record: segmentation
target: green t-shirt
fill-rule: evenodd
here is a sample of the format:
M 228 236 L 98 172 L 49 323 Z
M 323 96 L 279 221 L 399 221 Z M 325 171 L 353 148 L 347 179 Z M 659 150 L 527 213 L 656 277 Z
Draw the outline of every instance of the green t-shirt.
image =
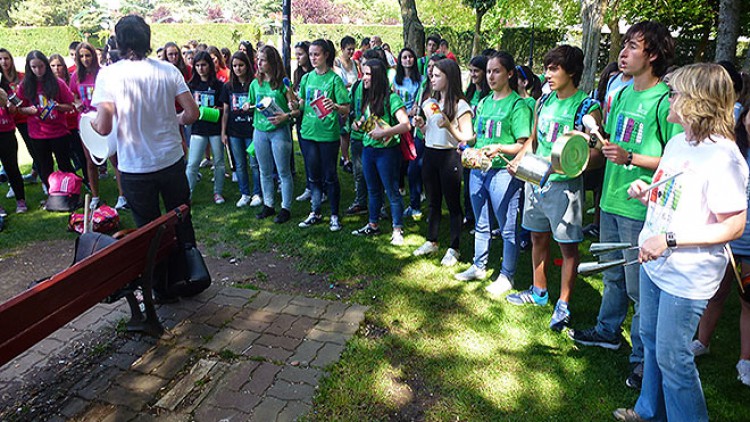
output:
M 661 82 L 651 88 L 636 92 L 632 85 L 624 88 L 613 98 L 605 128 L 606 132 L 610 134 L 609 142 L 617 144 L 627 151 L 642 155 L 660 157 L 667 141 L 677 134 L 682 132 L 682 127 L 666 121 L 669 112 L 668 87 L 665 83 Z M 606 212 L 641 221 L 645 220 L 647 208 L 638 201 L 628 201 L 627 191 L 631 183 L 637 179 L 649 182 L 655 171 L 635 166 L 617 165 L 608 160 L 606 164 L 600 208 Z
M 535 153 L 539 156 L 547 158 L 551 157 L 553 146 L 558 137 L 574 129 L 575 127 L 575 116 L 580 105 L 587 97 L 585 92 L 578 90 L 575 94 L 563 100 L 558 99 L 556 91 L 552 93 L 543 103 L 537 117 L 537 137 L 538 145 Z M 548 179 L 550 181 L 563 181 L 573 179 L 566 175 L 553 172 Z M 588 111 L 588 114 L 601 107 L 595 102 Z
M 397 125 L 398 121 L 395 116 L 397 111 L 400 109 L 406 109 L 402 99 L 395 93 L 390 93 L 390 109 L 382 118 L 388 125 L 393 126 Z M 368 147 L 379 148 L 394 147 L 399 145 L 400 137 L 396 136 L 391 140 L 387 146 L 383 144 L 383 142 L 372 138 L 366 133 L 362 133 L 363 146 Z M 369 108 L 365 110 L 364 118 L 368 118 L 370 114 Z M 361 98 L 362 93 L 361 89 L 359 94 Z M 387 100 L 384 105 L 385 106 L 389 105 L 388 104 Z M 357 110 L 359 113 L 361 116 L 361 111 Z M 356 102 L 361 102 L 361 99 L 360 100 Z
M 472 124 L 476 124 L 477 108 L 478 105 L 482 99 L 481 92 L 480 90 L 475 90 L 472 96 L 468 101 L 473 113 L 472 122 Z
M 362 95 L 363 89 L 362 82 L 358 81 L 351 87 L 353 88 L 350 92 L 350 104 L 352 108 L 350 112 L 356 122 L 358 120 L 362 117 L 361 108 Z M 363 132 L 352 128 L 351 131 L 350 137 L 352 140 L 363 141 Z
M 321 76 L 315 71 L 305 74 L 300 83 L 300 95 L 302 115 L 301 134 L 303 139 L 321 142 L 334 142 L 340 139 L 339 115 L 334 110 L 322 119 L 318 118 L 310 102 L 322 95 L 332 99 L 336 104 L 343 105 L 350 104 L 348 92 L 342 80 L 334 71 L 330 70 Z
M 288 102 L 286 97 L 287 87 L 283 84 L 277 89 L 273 89 L 268 81 L 259 82 L 258 79 L 254 79 L 251 83 L 248 94 L 248 102 L 254 106 L 260 99 L 267 97 L 272 98 L 277 105 L 285 112 L 289 112 Z M 277 126 L 273 125 L 261 112 L 256 109 L 254 113 L 253 127 L 260 131 L 269 132 L 289 124 L 288 120 Z
M 536 106 L 536 102 L 537 100 L 532 97 L 527 97 L 523 99 L 531 110 L 534 110 Z
M 474 148 L 481 148 L 488 145 L 495 144 L 511 145 L 516 143 L 518 139 L 529 137 L 532 129 L 532 114 L 525 101 L 515 91 L 506 97 L 496 101 L 491 93 L 479 102 L 476 113 L 475 131 L 477 138 Z M 507 165 L 506 161 L 499 157 L 494 157 L 492 168 L 505 168 Z M 511 155 L 502 154 L 509 160 L 514 159 Z

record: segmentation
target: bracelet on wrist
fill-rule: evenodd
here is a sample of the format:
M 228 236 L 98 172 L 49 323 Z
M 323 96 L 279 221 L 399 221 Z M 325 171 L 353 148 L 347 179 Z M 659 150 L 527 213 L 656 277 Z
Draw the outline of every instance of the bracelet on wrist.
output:
M 625 163 L 626 166 L 630 166 L 632 163 L 633 157 L 633 153 L 632 151 L 628 151 L 628 154 L 627 159 Z

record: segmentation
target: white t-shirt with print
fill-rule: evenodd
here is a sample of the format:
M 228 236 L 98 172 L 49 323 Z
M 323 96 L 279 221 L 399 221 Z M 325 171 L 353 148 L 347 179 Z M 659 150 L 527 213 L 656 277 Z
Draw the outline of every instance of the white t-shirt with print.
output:
M 653 183 L 682 171 L 681 175 L 650 192 L 648 196 L 648 210 L 643 229 L 639 237 L 639 246 L 652 236 L 674 231 L 679 244 L 679 234 L 717 222 L 715 215 L 740 211 L 747 208 L 746 190 L 748 182 L 748 165 L 733 141 L 715 136 L 696 145 L 688 142 L 683 132 L 672 138 L 667 144 L 659 166 L 654 175 Z M 710 299 L 718 289 L 729 259 L 723 244 L 700 247 L 678 247 L 666 252 L 667 256 L 645 263 L 642 267 L 657 286 L 671 295 L 694 300 Z
M 426 122 L 424 127 L 425 139 L 425 146 L 436 149 L 452 149 L 457 147 L 459 142 L 451 134 L 447 129 L 438 126 L 438 122 L 445 117 L 436 113 L 429 117 Z M 466 113 L 472 113 L 472 108 L 465 100 L 459 100 L 456 110 L 455 117 L 451 123 L 455 128 L 458 128 L 458 121 L 460 117 Z
M 182 75 L 176 67 L 169 62 L 150 59 L 142 60 L 123 60 L 101 69 L 98 74 L 92 100 L 94 106 L 106 102 L 113 102 L 116 108 L 118 144 L 117 145 L 118 167 L 121 171 L 129 173 L 149 173 L 161 170 L 176 163 L 184 155 L 175 106 L 175 98 L 182 93 L 189 91 Z

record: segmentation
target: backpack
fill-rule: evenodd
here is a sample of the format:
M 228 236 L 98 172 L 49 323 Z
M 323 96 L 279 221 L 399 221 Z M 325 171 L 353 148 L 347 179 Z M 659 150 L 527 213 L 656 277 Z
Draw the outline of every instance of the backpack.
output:
M 106 205 L 103 205 L 92 211 L 91 221 L 92 223 L 92 231 L 100 233 L 112 233 L 118 230 L 120 222 L 118 212 L 113 208 Z M 74 213 L 70 215 L 68 226 L 68 230 L 83 234 L 84 218 L 84 214 Z
M 70 212 L 81 206 L 81 192 L 82 180 L 77 174 L 60 171 L 55 171 L 48 177 L 48 190 L 49 196 L 44 207 L 47 211 L 62 212 Z
M 574 121 L 574 130 L 582 132 L 585 130 L 585 126 L 583 124 L 583 116 L 589 113 L 593 106 L 599 104 L 597 100 L 590 97 L 586 97 L 579 105 L 576 111 Z M 551 97 L 552 93 L 548 93 L 541 96 L 536 110 L 536 114 L 538 115 L 546 101 Z

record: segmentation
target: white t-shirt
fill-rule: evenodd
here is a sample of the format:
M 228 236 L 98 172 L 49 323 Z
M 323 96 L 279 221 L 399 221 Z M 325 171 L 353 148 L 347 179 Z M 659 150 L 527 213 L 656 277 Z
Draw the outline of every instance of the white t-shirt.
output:
M 713 140 L 706 140 L 696 145 L 690 145 L 683 132 L 672 138 L 667 144 L 659 166 L 652 181 L 656 182 L 683 170 L 681 175 L 650 192 L 648 199 L 648 210 L 643 229 L 639 237 L 639 245 L 652 236 L 673 231 L 679 244 L 679 233 L 711 224 L 716 223 L 716 214 L 736 212 L 747 208 L 746 190 L 748 182 L 748 165 L 734 142 L 717 136 Z M 643 268 L 656 285 L 664 291 L 675 296 L 695 300 L 710 299 L 718 289 L 729 259 L 723 244 L 702 247 L 678 247 L 673 249 L 671 255 L 643 264 Z
M 123 60 L 101 69 L 98 74 L 92 100 L 94 106 L 107 102 L 114 103 L 118 122 L 117 131 L 118 139 L 117 150 L 119 170 L 129 173 L 149 173 L 161 170 L 176 163 L 183 155 L 181 140 L 175 106 L 175 98 L 180 94 L 189 90 L 179 70 L 169 62 L 150 59 L 142 60 Z
M 425 137 L 425 146 L 436 149 L 450 149 L 457 148 L 459 142 L 451 134 L 447 129 L 439 127 L 438 122 L 445 117 L 439 114 L 434 114 L 427 119 L 424 129 Z M 458 127 L 458 121 L 461 116 L 466 113 L 472 113 L 472 108 L 465 100 L 459 100 L 456 113 L 454 119 L 451 124 L 456 128 Z

